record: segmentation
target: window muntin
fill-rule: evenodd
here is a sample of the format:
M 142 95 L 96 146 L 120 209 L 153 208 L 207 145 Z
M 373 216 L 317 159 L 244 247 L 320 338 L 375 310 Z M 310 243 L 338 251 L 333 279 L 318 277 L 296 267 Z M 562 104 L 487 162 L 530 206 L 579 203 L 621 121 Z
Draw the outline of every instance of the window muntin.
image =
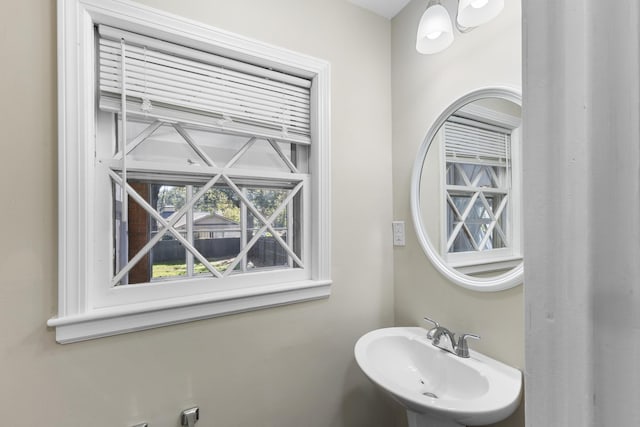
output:
M 173 225 L 173 232 L 165 229 L 162 223 L 131 197 L 129 201 L 128 253 L 130 258 L 142 250 L 152 239 L 156 241 L 115 285 L 135 284 L 192 278 L 223 278 L 229 275 L 275 268 L 282 269 L 301 268 L 287 252 L 284 246 L 291 247 L 294 253 L 301 259 L 299 216 L 300 194 L 292 195 L 293 188 L 239 187 L 258 212 L 265 218 L 273 218 L 271 225 L 278 238 L 270 231 L 264 229 L 265 224 L 250 211 L 243 200 L 228 186 L 219 185 L 207 190 Z M 129 181 L 132 188 L 155 210 L 155 214 L 168 221 L 200 192 L 201 185 L 143 181 L 133 178 Z M 120 224 L 121 210 L 119 186 L 114 185 L 114 275 L 127 265 L 120 253 L 121 228 Z M 207 266 L 200 260 L 200 256 L 204 257 L 215 270 L 210 272 Z M 182 241 L 187 241 L 195 250 L 191 252 Z M 175 237 L 174 233 L 179 233 L 181 240 Z M 292 247 L 289 241 L 298 242 Z
M 298 149 L 287 144 L 261 140 L 255 137 L 229 137 L 216 131 L 197 130 L 198 138 L 192 138 L 193 131 L 180 125 L 165 123 L 156 127 L 154 122 L 141 126 L 139 120 L 134 122 L 142 135 L 152 125 L 156 130 L 132 149 L 127 165 L 129 210 L 135 213 L 125 232 L 122 222 L 122 169 L 117 152 L 110 158 L 97 160 L 109 167 L 105 171 L 112 181 L 114 252 L 113 286 L 190 278 L 222 278 L 245 272 L 254 273 L 262 268 L 281 269 L 304 268 L 301 240 L 304 220 L 301 200 L 306 174 L 300 174 L 295 165 L 306 149 Z M 227 163 L 219 170 L 204 164 L 219 162 L 217 152 L 225 152 Z M 198 142 L 209 141 L 207 156 L 199 156 L 205 150 Z M 137 280 L 128 280 L 130 272 L 136 276 Z M 251 176 L 245 176 L 242 170 L 251 170 Z M 113 121 L 103 120 L 106 127 Z M 140 239 L 146 233 L 147 239 Z
M 447 199 L 447 248 L 450 253 L 473 251 L 486 251 L 510 246 L 505 231 L 507 219 L 509 192 L 508 186 L 500 184 L 506 180 L 507 167 L 491 165 L 461 163 L 448 160 L 446 189 Z

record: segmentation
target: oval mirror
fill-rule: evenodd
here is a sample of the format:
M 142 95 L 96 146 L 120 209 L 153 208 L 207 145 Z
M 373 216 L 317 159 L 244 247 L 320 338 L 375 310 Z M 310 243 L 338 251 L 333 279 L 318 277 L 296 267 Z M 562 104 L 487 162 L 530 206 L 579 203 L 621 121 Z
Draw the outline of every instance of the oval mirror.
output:
M 522 251 L 521 194 L 521 96 L 518 91 L 508 88 L 487 88 L 474 91 L 457 100 L 439 116 L 429 130 L 419 150 L 413 169 L 411 187 L 411 207 L 413 220 L 419 242 L 433 265 L 452 282 L 469 289 L 480 291 L 500 291 L 522 283 L 523 271 Z

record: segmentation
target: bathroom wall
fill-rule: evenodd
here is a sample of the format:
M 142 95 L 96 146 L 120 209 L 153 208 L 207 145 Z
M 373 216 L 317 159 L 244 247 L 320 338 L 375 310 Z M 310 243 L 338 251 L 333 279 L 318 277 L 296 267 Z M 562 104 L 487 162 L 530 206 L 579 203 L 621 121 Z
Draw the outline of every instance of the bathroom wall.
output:
M 3 236 L 0 252 L 0 408 L 4 425 L 23 427 L 130 426 L 146 420 L 153 427 L 177 427 L 179 411 L 197 404 L 201 409 L 200 426 L 327 427 L 394 426 L 396 405 L 376 390 L 360 372 L 353 358 L 353 344 L 365 331 L 393 324 L 393 271 L 390 226 L 392 218 L 390 44 L 390 22 L 341 0 L 245 0 L 191 1 L 145 0 L 146 4 L 254 38 L 328 60 L 332 63 L 333 295 L 328 299 L 66 345 L 55 344 L 55 332 L 44 325 L 57 311 L 57 200 L 56 3 L 52 0 L 25 0 L 5 3 L 0 19 L 0 122 L 2 126 L 3 166 L 0 170 Z
M 456 331 L 478 333 L 483 339 L 471 343 L 472 347 L 518 368 L 524 367 L 523 286 L 496 293 L 480 293 L 466 290 L 449 282 L 434 269 L 420 247 L 413 231 L 409 197 L 411 171 L 416 154 L 430 126 L 441 112 L 456 99 L 472 90 L 489 86 L 521 87 L 521 7 L 519 1 L 505 1 L 505 9 L 495 20 L 464 35 L 457 34 L 454 42 L 446 51 L 433 55 L 419 55 L 415 49 L 416 28 L 427 2 L 422 0 L 413 0 L 392 22 L 392 59 L 393 165 L 394 219 L 406 221 L 407 237 L 405 247 L 395 247 L 394 252 L 395 316 L 397 325 L 423 325 L 422 318 L 427 315 Z M 525 425 L 522 404 L 520 410 L 499 426 L 519 427 Z M 445 5 L 453 11 L 454 2 L 444 1 Z

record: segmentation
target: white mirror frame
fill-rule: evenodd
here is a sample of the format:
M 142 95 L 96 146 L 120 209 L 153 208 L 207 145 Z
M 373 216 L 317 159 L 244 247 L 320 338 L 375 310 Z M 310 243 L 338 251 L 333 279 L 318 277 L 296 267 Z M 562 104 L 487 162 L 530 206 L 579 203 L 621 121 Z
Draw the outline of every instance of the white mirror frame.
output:
M 459 286 L 475 291 L 488 292 L 500 291 L 514 287 L 522 283 L 523 279 L 523 263 L 502 274 L 492 277 L 475 277 L 464 274 L 449 266 L 439 254 L 429 237 L 422 219 L 420 205 L 420 186 L 422 170 L 428 151 L 435 136 L 448 117 L 467 104 L 485 98 L 501 98 L 522 105 L 522 98 L 520 90 L 508 87 L 489 87 L 472 91 L 454 102 L 440 114 L 427 133 L 425 138 L 420 147 L 414 164 L 411 179 L 411 193 L 410 197 L 412 217 L 418 240 L 428 258 L 436 269 L 448 279 Z

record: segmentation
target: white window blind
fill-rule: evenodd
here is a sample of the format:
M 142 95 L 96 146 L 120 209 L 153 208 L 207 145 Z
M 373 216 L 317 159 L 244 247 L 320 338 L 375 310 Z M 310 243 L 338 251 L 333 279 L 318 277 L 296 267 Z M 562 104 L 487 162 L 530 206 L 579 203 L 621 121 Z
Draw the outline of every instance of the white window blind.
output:
M 448 120 L 445 124 L 445 139 L 446 155 L 448 159 L 455 159 L 459 161 L 470 160 L 476 160 L 495 161 L 503 164 L 510 162 L 510 137 L 509 133 L 498 130 L 498 128 L 480 127 L 465 122 L 472 122 L 467 120 L 459 120 L 454 121 Z
M 244 63 L 194 49 L 101 25 L 98 28 L 99 36 L 99 71 L 100 109 L 119 113 L 121 106 L 122 80 L 122 39 L 125 45 L 125 74 L 127 105 L 127 112 L 167 120 L 184 122 L 213 127 L 226 132 L 245 134 L 304 144 L 310 143 L 310 80 Z

